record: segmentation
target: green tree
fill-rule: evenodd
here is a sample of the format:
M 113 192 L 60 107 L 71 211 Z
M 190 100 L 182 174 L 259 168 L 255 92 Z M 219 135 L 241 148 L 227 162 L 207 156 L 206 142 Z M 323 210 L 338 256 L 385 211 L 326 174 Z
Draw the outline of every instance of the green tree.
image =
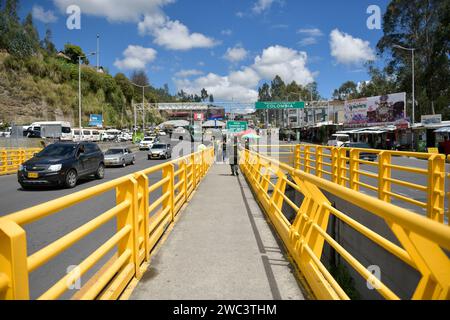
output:
M 145 72 L 146 71 L 140 70 L 136 71 L 134 71 L 131 76 L 131 81 L 135 84 L 139 85 L 140 86 L 148 86 L 149 84 L 149 80 Z
M 129 103 L 130 104 L 133 98 L 134 92 L 134 87 L 131 83 L 129 79 L 122 73 L 117 73 L 114 78 L 116 83 L 120 87 L 122 92 L 126 99 L 127 103 Z
M 204 101 L 209 97 L 209 95 L 206 89 L 204 87 L 201 91 L 201 100 Z
M 305 89 L 307 93 L 308 100 L 317 101 L 321 99 L 321 97 L 318 91 L 318 86 L 317 82 L 313 82 L 306 85 Z
M 257 99 L 261 102 L 267 102 L 272 100 L 271 94 L 270 91 L 270 86 L 266 83 L 265 83 L 259 88 L 258 92 L 259 98 Z
M 389 54 L 388 72 L 396 77 L 402 91 L 412 92 L 412 64 L 410 52 L 394 48 L 395 44 L 410 48 L 415 48 L 416 99 L 418 103 L 416 110 L 416 117 L 421 114 L 428 114 L 434 112 L 445 112 L 450 102 L 450 97 L 448 84 L 450 79 L 449 52 L 450 54 L 449 41 L 450 34 L 449 25 L 450 6 L 448 0 L 392 0 L 388 5 L 386 13 L 383 18 L 383 36 L 378 43 L 377 47 L 380 54 Z M 409 94 L 409 101 L 413 100 Z
M 211 93 L 209 96 L 209 101 L 210 103 L 214 103 L 214 97 Z
M 351 81 L 346 81 L 348 82 L 343 83 L 339 88 L 335 90 L 333 94 L 333 98 L 337 100 L 348 100 L 357 98 L 358 94 L 357 85 L 355 82 Z
M 72 63 L 77 64 L 78 64 L 78 57 L 80 56 L 84 56 L 81 59 L 84 64 L 89 64 L 89 60 L 86 58 L 84 53 L 80 46 L 68 43 L 69 44 L 65 44 L 64 49 L 64 54 L 69 57 Z
M 46 33 L 44 40 L 42 42 L 42 48 L 48 53 L 46 54 L 52 55 L 56 54 L 56 48 L 52 41 L 52 33 L 51 29 L 47 28 Z
M 271 95 L 273 101 L 281 101 L 285 100 L 285 92 L 286 86 L 284 82 L 281 78 L 281 77 L 277 75 L 272 81 L 271 83 L 271 87 L 270 91 Z
M 4 11 L 6 15 L 12 22 L 17 23 L 19 22 L 18 9 L 19 11 L 19 1 L 17 0 L 6 0 L 6 2 L 4 6 Z
M 36 51 L 39 49 L 40 41 L 39 34 L 33 23 L 33 17 L 31 13 L 29 13 L 26 17 L 23 23 L 23 28 L 25 32 L 29 38 L 31 44 Z

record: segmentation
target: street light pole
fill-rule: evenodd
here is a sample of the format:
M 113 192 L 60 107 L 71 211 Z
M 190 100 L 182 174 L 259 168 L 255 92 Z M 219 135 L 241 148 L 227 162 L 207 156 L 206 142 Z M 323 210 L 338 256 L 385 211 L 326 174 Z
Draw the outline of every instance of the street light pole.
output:
M 81 88 L 81 59 L 84 58 L 95 55 L 97 53 L 91 53 L 87 55 L 78 56 L 79 72 L 79 86 L 78 90 L 79 110 L 79 132 L 80 140 L 81 142 L 82 130 L 82 113 L 81 109 L 82 107 Z
M 131 83 L 131 84 L 137 87 L 142 88 L 142 102 L 143 120 L 143 132 L 145 136 L 145 88 L 150 87 L 150 85 L 146 85 L 144 86 L 136 84 L 132 82 Z M 135 111 L 135 131 L 137 126 L 136 119 L 136 109 Z
M 415 52 L 416 48 L 407 48 L 396 44 L 392 46 L 395 48 L 403 50 L 410 51 L 412 55 L 412 116 L 411 118 L 412 122 L 412 126 L 414 126 L 415 122 Z M 412 146 L 414 150 L 414 134 L 412 134 Z

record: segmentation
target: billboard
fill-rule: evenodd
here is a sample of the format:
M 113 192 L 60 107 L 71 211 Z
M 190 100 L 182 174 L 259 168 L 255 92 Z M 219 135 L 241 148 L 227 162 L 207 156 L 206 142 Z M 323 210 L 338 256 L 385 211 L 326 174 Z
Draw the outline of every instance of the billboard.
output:
M 358 125 L 367 126 L 381 124 L 393 124 L 406 118 L 406 93 L 396 93 L 387 95 L 351 100 L 345 102 L 345 119 L 344 123 L 347 125 Z
M 422 125 L 426 125 L 441 124 L 442 122 L 442 115 L 440 114 L 436 115 L 422 115 L 421 117 L 421 121 Z
M 208 112 L 208 120 L 221 120 L 225 119 L 225 109 L 223 108 L 209 108 L 207 114 Z
M 89 126 L 94 127 L 99 127 L 99 128 L 103 127 L 103 119 L 102 115 L 90 114 Z

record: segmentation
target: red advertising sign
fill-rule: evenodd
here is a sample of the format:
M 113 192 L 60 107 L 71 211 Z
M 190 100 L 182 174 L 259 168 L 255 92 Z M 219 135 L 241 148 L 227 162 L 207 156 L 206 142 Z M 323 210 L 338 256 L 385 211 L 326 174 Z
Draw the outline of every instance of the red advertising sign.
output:
M 205 118 L 203 113 L 194 113 L 194 120 L 197 121 L 204 121 Z

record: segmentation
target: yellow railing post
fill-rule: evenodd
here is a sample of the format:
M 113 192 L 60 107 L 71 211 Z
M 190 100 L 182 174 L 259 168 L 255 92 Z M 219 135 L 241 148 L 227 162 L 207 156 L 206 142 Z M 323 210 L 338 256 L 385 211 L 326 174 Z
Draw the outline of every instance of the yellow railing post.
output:
M 27 258 L 27 250 L 26 233 L 20 226 L 13 222 L 5 219 L 0 218 L 0 300 L 29 300 L 29 294 L 28 269 Z
M 139 243 L 143 243 L 143 246 L 145 250 L 145 260 L 149 261 L 150 257 L 149 252 L 150 254 L 149 235 L 150 234 L 149 227 L 149 215 L 148 211 L 149 205 L 149 180 L 147 175 L 139 172 L 135 174 L 135 178 L 138 184 L 138 190 L 137 188 L 138 196 L 141 198 L 138 202 L 138 222 L 141 221 L 138 226 Z M 140 252 L 143 249 L 139 247 Z
M 169 192 L 169 196 L 163 201 L 163 205 L 162 209 L 164 210 L 168 207 L 170 208 L 171 220 L 171 222 L 173 222 L 175 217 L 174 202 L 174 164 L 170 164 L 163 168 L 162 179 L 169 177 L 169 181 L 164 185 L 162 189 L 162 193 L 163 195 Z
M 332 171 L 331 169 L 332 175 L 332 182 L 335 183 L 340 184 L 340 180 L 339 163 L 339 149 L 335 147 L 332 147 L 330 151 L 331 157 L 331 165 Z
M 182 192 L 184 196 L 183 198 L 184 198 L 183 202 L 186 202 L 188 197 L 187 190 L 187 165 L 186 160 L 183 160 L 180 165 L 181 169 L 182 169 L 181 178 L 184 181 L 182 185 Z
M 323 148 L 318 146 L 316 148 L 316 152 L 315 156 L 316 160 L 315 170 L 316 176 L 320 177 L 321 179 L 323 176 L 323 172 L 322 174 L 323 166 L 322 164 L 323 160 Z
M 0 176 L 3 172 L 4 174 L 7 170 L 7 153 L 6 149 L 1 149 L 0 152 L 0 159 L 1 163 L 0 170 Z
M 359 171 L 359 151 L 355 149 L 351 149 L 350 152 L 350 172 L 349 176 L 350 182 L 350 187 L 352 190 L 359 191 L 360 189 L 358 184 L 360 175 L 357 171 Z
M 428 177 L 427 200 L 427 213 L 428 217 L 436 221 L 443 223 L 444 221 L 444 208 L 445 186 L 445 159 L 444 155 L 437 154 L 431 156 L 428 163 Z
M 387 151 L 383 151 L 379 154 L 378 179 L 378 195 L 379 199 L 391 203 L 391 196 L 387 193 L 391 191 L 391 182 L 386 179 L 391 179 L 391 168 L 387 166 L 391 164 L 391 154 Z
M 197 165 L 196 160 L 197 162 L 196 155 L 195 153 L 191 155 L 192 167 L 192 173 L 193 185 L 193 189 L 195 190 L 197 186 Z
M 310 170 L 311 165 L 310 158 L 310 146 L 305 146 L 304 150 L 305 152 L 305 158 L 304 163 L 305 163 L 304 167 L 305 167 L 304 171 L 308 173 L 311 173 L 311 168 Z
M 294 166 L 296 170 L 300 170 L 301 168 L 301 160 L 300 162 L 301 153 L 300 155 L 301 145 L 299 144 L 295 146 L 295 158 L 294 156 L 295 162 L 295 166 Z
M 139 259 L 139 245 L 138 222 L 138 184 L 134 177 L 130 176 L 128 181 L 116 187 L 116 203 L 117 205 L 125 201 L 129 201 L 130 205 L 125 212 L 121 212 L 117 217 L 117 231 L 121 230 L 127 226 L 131 226 L 131 232 L 126 235 L 118 244 L 118 256 L 120 256 L 124 253 L 129 250 L 131 255 L 132 262 L 134 266 L 134 275 L 139 278 L 141 274 Z

